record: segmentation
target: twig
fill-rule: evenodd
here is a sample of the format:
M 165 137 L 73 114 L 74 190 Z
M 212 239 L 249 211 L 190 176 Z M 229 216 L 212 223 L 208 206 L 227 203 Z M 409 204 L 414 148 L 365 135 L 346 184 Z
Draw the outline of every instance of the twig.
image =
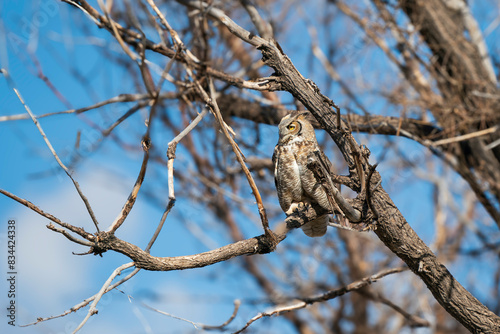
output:
M 118 238 L 113 234 L 106 232 L 101 232 L 100 237 L 94 248 L 93 252 L 101 253 L 110 250 L 123 254 L 132 260 L 137 268 L 153 271 L 171 271 L 205 267 L 237 257 L 244 255 L 265 254 L 272 252 L 276 249 L 276 245 L 287 237 L 285 233 L 278 233 L 274 234 L 277 240 L 276 244 L 269 240 L 268 235 L 261 235 L 231 243 L 216 249 L 191 255 L 171 257 L 156 257 L 146 252 L 138 246 Z
M 86 316 L 73 332 L 74 333 L 78 332 L 84 325 L 92 315 L 97 314 L 98 310 L 96 308 L 97 303 L 98 303 L 104 294 L 108 291 L 107 289 L 116 276 L 120 275 L 122 271 L 129 268 L 134 266 L 134 262 L 129 262 L 115 269 L 113 272 L 101 288 L 99 292 L 96 294 L 92 303 L 89 308 L 89 310 Z
M 273 37 L 273 33 L 272 26 L 261 17 L 258 11 L 254 5 L 250 1 L 246 0 L 240 0 L 240 2 L 247 12 L 261 37 L 268 39 Z
M 131 108 L 124 113 L 126 114 L 124 114 L 105 130 L 101 131 L 103 136 L 104 137 L 105 137 L 109 136 L 112 131 L 119 125 L 128 118 L 134 114 L 139 110 L 140 110 L 148 105 L 149 101 L 147 100 L 145 101 L 141 101 L 136 104 Z
M 171 36 L 175 46 L 176 46 L 176 55 L 182 53 L 186 55 L 189 59 L 186 63 L 194 63 L 198 64 L 202 63 L 189 49 L 185 48 L 184 44 L 180 38 L 178 33 L 171 27 L 165 17 L 157 7 L 153 0 L 146 0 L 160 19 L 161 22 L 165 27 Z M 175 56 L 171 58 L 175 60 Z
M 361 221 L 361 213 L 351 205 L 347 201 L 340 193 L 338 189 L 334 185 L 330 175 L 329 166 L 325 166 L 326 162 L 321 157 L 320 152 L 314 152 L 315 154 L 308 157 L 308 164 L 311 168 L 313 172 L 319 179 L 323 179 L 327 182 L 327 186 L 333 197 L 335 202 L 348 220 L 354 223 Z
M 267 91 L 271 89 L 276 89 L 276 84 L 273 77 L 261 78 L 254 80 L 244 80 L 215 69 L 201 62 L 197 63 L 190 63 L 197 70 L 202 69 L 212 76 L 218 79 L 240 88 L 246 88 L 261 91 Z M 90 17 L 100 28 L 105 28 L 114 35 L 111 25 L 106 17 L 100 14 L 84 0 L 80 0 L 78 4 L 70 0 L 61 0 L 77 7 Z M 181 57 L 176 58 L 177 52 L 168 48 L 163 43 L 156 43 L 150 40 L 146 39 L 142 42 L 147 49 L 165 56 L 172 58 L 183 63 L 189 62 Z M 214 18 L 223 17 L 227 18 L 224 23 L 235 29 L 239 27 L 236 33 L 246 34 L 249 38 L 253 38 L 254 42 L 258 45 L 265 41 L 261 38 L 254 35 L 242 28 L 238 26 L 221 11 L 217 10 L 214 14 Z M 134 40 L 139 40 L 143 37 L 133 30 L 125 28 L 115 22 L 113 24 L 127 41 Z M 204 7 L 199 5 L 199 1 L 193 1 L 186 3 L 180 2 L 188 6 L 203 10 Z M 210 9 L 209 13 L 213 13 Z
M 30 58 L 34 64 L 36 69 L 36 74 L 47 86 L 53 93 L 67 108 L 71 108 L 71 104 L 61 93 L 50 80 L 43 72 L 43 68 L 35 54 L 33 49 L 32 51 L 29 45 L 26 51 Z
M 168 143 L 167 153 L 168 163 L 167 161 L 168 179 L 169 201 L 164 216 L 168 213 L 175 203 L 173 164 L 174 163 L 176 147 L 179 141 L 191 131 L 201 120 L 208 110 L 204 109 L 202 113 L 197 116 L 193 122 L 184 129 L 181 133 Z M 165 17 L 155 4 L 153 0 L 146 0 L 158 17 L 171 36 L 175 46 L 176 46 L 176 53 L 167 64 L 164 69 L 155 95 L 158 96 L 163 82 L 164 75 L 170 70 L 174 60 L 179 55 L 187 55 L 193 63 L 199 63 L 199 61 L 190 51 L 185 49 L 184 44 L 176 31 L 172 29 Z M 161 221 L 155 234 L 159 232 L 163 224 Z M 153 244 L 156 238 L 155 235 L 152 240 Z
M 343 2 L 338 1 L 336 4 L 337 8 L 359 25 L 361 29 L 363 29 L 368 37 L 377 45 L 396 66 L 401 69 L 402 73 L 404 73 L 404 66 L 392 50 L 387 44 L 385 40 L 380 37 L 375 30 L 370 28 L 371 27 L 369 23 L 361 18 L 348 6 Z
M 373 205 L 372 201 L 371 182 L 371 178 L 375 170 L 378 165 L 378 163 L 370 167 L 370 170 L 367 179 L 366 184 L 367 182 L 366 193 L 366 198 L 368 205 L 374 216 L 375 220 L 379 219 L 379 215 L 377 211 Z
M 169 199 L 175 199 L 174 186 L 173 165 L 175 157 L 175 153 L 177 145 L 180 141 L 184 137 L 201 121 L 208 111 L 205 107 L 202 112 L 181 132 L 173 139 L 168 143 L 167 155 L 168 159 L 167 165 L 168 167 L 168 185 Z
M 62 221 L 50 214 L 43 211 L 35 205 L 29 201 L 21 198 L 7 191 L 0 189 L 0 193 L 16 201 L 34 211 L 42 216 L 67 229 L 77 234 L 90 241 L 95 241 L 95 236 L 91 234 L 86 232 L 83 228 L 76 227 L 70 224 L 66 223 Z
M 93 211 L 87 198 L 82 192 L 78 183 L 71 175 L 67 168 L 60 159 L 54 149 L 44 132 L 35 115 L 31 111 L 27 104 L 24 101 L 20 93 L 15 86 L 13 81 L 8 73 L 5 69 L 0 69 L 0 72 L 4 74 L 9 84 L 16 94 L 18 98 L 23 105 L 25 109 L 30 116 L 35 125 L 38 129 L 44 140 L 47 146 L 60 166 L 65 172 L 72 181 L 78 193 L 83 201 L 92 220 L 93 221 L 97 231 L 99 231 L 98 223 Z
M 422 318 L 415 315 L 409 313 L 399 306 L 377 293 L 374 293 L 368 290 L 357 290 L 356 292 L 376 302 L 382 303 L 382 304 L 386 305 L 403 316 L 407 320 L 410 327 L 429 327 L 431 326 L 430 322 Z
M 145 250 L 148 254 L 152 246 L 156 240 L 160 232 L 169 213 L 175 204 L 174 181 L 173 168 L 173 164 L 175 157 L 175 153 L 176 147 L 179 141 L 191 131 L 201 120 L 208 110 L 205 108 L 202 113 L 197 116 L 184 130 L 171 141 L 169 142 L 167 151 L 168 163 L 167 161 L 168 171 L 168 181 L 169 197 L 169 201 L 160 221 L 160 222 Z
M 238 25 L 221 10 L 210 5 L 204 2 L 197 0 L 176 0 L 181 4 L 204 11 L 218 20 L 229 29 L 229 31 L 244 41 L 254 46 L 259 46 L 263 44 L 267 43 L 267 40 L 254 34 L 250 32 Z
M 360 184 L 361 190 L 360 188 L 361 193 L 365 189 L 366 185 L 365 172 L 363 167 L 364 165 L 361 161 L 361 153 L 358 146 L 357 145 L 354 141 L 350 140 L 349 144 L 351 147 L 352 156 L 354 159 L 355 166 L 356 168 L 357 174 Z
M 172 318 L 175 319 L 190 323 L 194 328 L 199 329 L 199 324 L 187 319 L 180 317 L 164 311 L 160 310 L 149 305 L 145 303 L 141 302 L 140 305 L 150 310 Z
M 138 64 L 143 82 L 145 87 L 147 91 L 155 102 L 159 91 L 162 88 L 156 89 L 155 84 L 145 58 L 146 54 L 146 50 L 144 47 L 143 43 L 139 43 L 137 47 L 138 49 L 140 61 L 139 59 Z M 163 71 L 161 77 L 163 81 Z
M 175 198 L 171 199 L 170 199 L 164 212 L 161 219 L 159 224 L 147 246 L 144 250 L 149 253 L 150 250 L 152 246 L 156 240 L 160 232 L 169 213 L 173 207 L 175 203 Z
M 373 283 L 382 278 L 391 274 L 402 272 L 409 269 L 406 267 L 398 267 L 394 268 L 383 270 L 373 275 L 364 278 L 349 284 L 344 287 L 337 289 L 331 290 L 327 292 L 317 296 L 308 298 L 301 298 L 307 304 L 312 304 L 318 302 L 326 301 L 343 295 L 348 292 L 362 288 Z
M 498 146 L 499 144 L 500 146 L 500 139 L 498 139 L 494 141 L 485 146 L 485 150 L 490 150 Z
M 431 141 L 427 139 L 422 139 L 418 136 L 414 135 L 408 131 L 401 129 L 401 133 L 406 137 L 411 139 L 426 147 L 435 155 L 441 159 L 461 175 L 469 184 L 478 198 L 480 202 L 496 223 L 500 226 L 500 215 L 495 206 L 489 197 L 484 195 L 482 187 L 477 179 L 477 175 L 468 169 L 459 164 L 459 160 L 453 156 L 444 152 L 439 148 L 433 146 Z M 388 127 L 393 127 L 393 125 L 384 122 Z
M 340 229 L 346 230 L 349 231 L 359 232 L 363 232 L 366 230 L 362 229 L 362 230 L 351 227 L 353 225 L 345 226 L 341 224 L 332 222 L 333 221 L 329 221 L 328 224 L 328 226 L 334 227 Z
M 140 171 L 133 188 L 119 215 L 111 225 L 108 230 L 108 232 L 114 233 L 123 223 L 133 207 L 137 198 L 137 195 L 143 183 L 149 159 L 149 151 L 151 147 L 151 143 L 150 134 L 157 104 L 159 95 L 158 92 L 161 87 L 159 86 L 157 91 L 154 92 L 153 97 L 153 102 L 150 108 L 146 132 L 141 142 L 144 153 L 143 160 Z M 147 88 L 150 85 L 155 86 L 149 73 L 149 78 L 151 81 L 148 85 L 147 80 L 143 74 L 143 79 Z M 144 63 L 144 57 L 142 57 L 140 66 L 142 72 L 144 66 L 146 71 L 149 71 Z M 148 90 L 154 89 L 150 87 Z
M 263 312 L 258 314 L 248 321 L 245 325 L 245 326 L 238 330 L 232 333 L 234 334 L 238 334 L 242 332 L 248 328 L 252 323 L 264 317 L 269 317 L 274 315 L 278 315 L 283 312 L 286 312 L 295 310 L 303 308 L 307 306 L 308 305 L 304 302 L 300 300 L 296 300 L 292 303 L 287 305 L 280 305 L 268 311 Z
M 58 315 L 44 318 L 38 318 L 36 322 L 31 323 L 23 325 L 20 325 L 20 327 L 25 327 L 38 324 L 38 323 L 58 318 L 63 317 L 84 307 L 94 300 L 97 296 L 97 294 L 86 299 L 82 302 L 74 306 L 68 310 Z M 138 273 L 141 269 L 136 267 L 132 272 L 122 279 L 106 288 L 105 293 L 109 292 L 117 287 L 127 281 Z
M 448 138 L 436 141 L 431 143 L 431 146 L 436 146 L 448 144 L 463 141 L 474 138 L 478 137 L 495 132 L 499 129 L 499 125 L 495 125 L 495 126 L 482 130 L 467 134 L 458 136 L 452 138 Z
M 373 275 L 354 282 L 341 288 L 329 291 L 318 296 L 307 298 L 296 298 L 291 304 L 285 305 L 279 305 L 267 311 L 258 314 L 247 322 L 244 327 L 233 333 L 236 334 L 240 333 L 249 327 L 254 322 L 264 317 L 269 317 L 274 315 L 278 315 L 283 312 L 288 312 L 304 308 L 308 305 L 333 299 L 349 292 L 357 290 L 369 285 L 388 275 L 401 272 L 407 270 L 407 267 L 399 267 L 381 271 Z
M 111 18 L 109 14 L 109 12 L 110 8 L 107 9 L 104 4 L 102 0 L 97 1 L 107 20 L 113 32 L 114 36 L 124 51 L 133 61 L 137 61 L 139 57 L 131 51 L 129 47 L 126 45 L 121 36 L 115 23 Z M 112 3 L 108 0 L 108 5 Z
M 83 240 L 76 238 L 70 234 L 66 230 L 59 228 L 55 227 L 51 222 L 50 224 L 46 225 L 47 228 L 55 232 L 61 233 L 64 236 L 71 241 L 85 246 L 92 247 L 94 244 L 85 240 Z
M 143 100 L 150 99 L 149 94 L 121 94 L 114 97 L 97 103 L 90 106 L 76 109 L 70 109 L 62 111 L 48 113 L 37 116 L 37 119 L 58 115 L 69 114 L 75 113 L 78 114 L 110 104 L 114 103 L 129 102 L 133 102 Z M 21 120 L 29 119 L 31 117 L 25 113 L 20 114 L 5 116 L 0 116 L 0 122 L 8 121 Z M 179 94 L 177 93 L 168 92 L 161 94 L 160 99 L 170 99 L 177 98 Z
M 202 329 L 209 330 L 218 330 L 222 329 L 232 322 L 236 316 L 238 311 L 241 304 L 241 301 L 237 299 L 238 300 L 234 300 L 234 309 L 232 314 L 229 319 L 224 322 L 223 324 L 217 326 L 205 325 L 201 325 Z
M 96 18 L 92 15 L 84 8 L 79 4 L 76 2 L 72 0 L 62 0 L 60 1 L 65 2 L 76 7 L 84 12 L 99 28 L 101 28 L 103 24 Z
M 158 100 L 160 96 L 162 87 L 164 83 L 167 78 L 177 56 L 180 52 L 178 49 L 175 56 L 170 59 L 169 60 L 165 66 L 165 67 L 162 72 L 158 82 L 157 84 L 157 88 L 154 96 L 156 100 Z M 181 95 L 177 94 L 175 94 L 179 96 Z
M 193 327 L 197 329 L 212 330 L 221 330 L 234 320 L 241 304 L 241 300 L 234 300 L 234 309 L 232 314 L 229 319 L 222 324 L 213 326 L 214 325 L 208 325 L 197 323 L 192 321 L 155 308 L 145 303 L 141 302 L 140 305 L 150 310 L 167 316 L 175 319 L 190 323 Z M 130 299 L 134 297 L 128 296 Z
M 143 143 L 144 153 L 143 160 L 140 171 L 133 188 L 129 196 L 122 209 L 117 217 L 110 226 L 107 231 L 113 233 L 121 226 L 132 209 L 134 205 L 137 198 L 137 195 L 143 183 L 146 171 L 149 158 L 149 149 L 150 141 L 145 137 L 142 142 Z
M 172 40 L 179 50 L 183 49 L 184 42 L 183 44 L 182 40 L 179 37 L 177 32 L 173 29 L 171 27 L 165 17 L 155 4 L 153 0 L 146 0 L 153 10 L 157 15 L 161 22 L 167 30 L 171 36 Z

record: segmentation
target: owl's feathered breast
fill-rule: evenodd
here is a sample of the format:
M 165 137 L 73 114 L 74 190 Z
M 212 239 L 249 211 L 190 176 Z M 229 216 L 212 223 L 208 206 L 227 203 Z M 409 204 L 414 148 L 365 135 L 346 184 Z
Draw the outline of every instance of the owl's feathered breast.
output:
M 295 157 L 293 145 L 288 144 L 286 145 L 277 145 L 274 151 L 273 160 L 275 168 L 275 181 L 279 202 L 282 209 L 286 212 L 292 203 L 300 201 L 303 193 L 302 188 L 300 174 L 300 169 Z
M 316 143 L 312 141 L 294 138 L 287 143 L 276 146 L 273 158 L 275 169 L 275 179 L 278 196 L 281 207 L 286 212 L 292 203 L 297 202 L 302 202 L 307 199 L 317 203 L 328 209 L 330 206 L 324 189 L 317 181 L 313 173 L 307 166 L 307 158 L 309 153 L 318 149 Z

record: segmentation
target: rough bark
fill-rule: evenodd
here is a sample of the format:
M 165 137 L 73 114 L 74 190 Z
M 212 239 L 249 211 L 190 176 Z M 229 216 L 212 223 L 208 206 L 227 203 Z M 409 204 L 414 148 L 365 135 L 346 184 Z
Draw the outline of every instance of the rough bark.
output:
M 457 281 L 421 239 L 406 221 L 383 188 L 379 186 L 373 190 L 371 201 L 377 212 L 378 218 L 375 232 L 382 242 L 408 265 L 412 271 L 422 279 L 436 299 L 447 311 L 464 326 L 472 332 L 477 333 L 495 333 L 500 332 L 500 317 L 496 315 L 480 302 Z M 330 135 L 342 152 L 352 174 L 356 173 L 355 162 L 355 147 L 351 144 L 355 142 L 351 134 L 345 131 L 345 124 L 341 124 L 341 129 L 337 125 L 337 119 L 327 99 L 313 86 L 303 78 L 286 55 L 274 45 L 270 43 L 260 47 L 264 62 L 275 70 L 276 82 L 280 84 L 283 89 L 289 92 L 302 103 L 316 118 L 321 125 Z M 376 185 L 380 179 L 380 175 L 376 171 L 372 178 L 372 184 Z M 369 169 L 366 163 L 363 168 Z
M 433 141 L 438 140 L 443 138 L 442 130 L 431 123 L 416 119 L 409 118 L 403 119 L 397 117 L 373 115 L 346 114 L 341 117 L 349 126 L 352 132 L 360 132 L 372 134 L 390 135 L 406 137 L 412 139 L 416 138 Z M 275 125 L 279 124 L 282 117 L 289 113 L 286 109 L 269 106 L 262 106 L 259 102 L 250 101 L 243 97 L 230 94 L 220 96 L 218 102 L 220 107 L 225 116 L 234 117 L 250 120 L 257 123 Z M 309 120 L 315 128 L 321 129 L 320 123 L 314 118 Z
M 112 250 L 125 255 L 134 261 L 135 267 L 152 271 L 166 271 L 190 269 L 203 267 L 244 255 L 259 254 L 263 254 L 268 253 L 274 250 L 275 245 L 269 242 L 268 238 L 264 235 L 240 241 L 206 252 L 192 255 L 175 257 L 159 257 L 153 256 L 139 247 L 116 237 L 113 233 L 105 232 L 99 232 L 97 235 L 98 241 L 90 251 L 95 254 L 100 254 L 109 250 Z M 278 235 L 278 242 L 285 240 L 285 235 Z

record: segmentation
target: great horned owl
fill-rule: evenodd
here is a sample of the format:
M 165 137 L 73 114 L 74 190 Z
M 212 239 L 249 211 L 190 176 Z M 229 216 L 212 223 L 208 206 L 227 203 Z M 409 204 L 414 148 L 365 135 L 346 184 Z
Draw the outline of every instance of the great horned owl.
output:
M 326 190 L 316 178 L 313 172 L 308 168 L 307 163 L 308 157 L 311 152 L 319 151 L 324 159 L 327 159 L 321 151 L 317 142 L 313 126 L 306 118 L 306 113 L 293 112 L 284 117 L 279 124 L 279 141 L 275 148 L 273 156 L 273 161 L 275 168 L 275 181 L 280 205 L 284 212 L 289 216 L 298 207 L 299 203 L 316 203 L 328 211 L 333 212 L 332 207 L 328 199 Z M 318 237 L 322 236 L 326 233 L 328 222 L 328 214 L 306 223 L 301 228 L 306 235 L 312 237 Z

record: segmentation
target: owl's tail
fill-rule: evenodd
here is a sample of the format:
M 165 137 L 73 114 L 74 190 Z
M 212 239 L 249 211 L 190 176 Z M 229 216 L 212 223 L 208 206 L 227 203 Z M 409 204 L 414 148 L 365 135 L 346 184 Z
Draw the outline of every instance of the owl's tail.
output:
M 327 214 L 318 218 L 314 220 L 310 221 L 302 226 L 301 227 L 303 231 L 307 236 L 312 237 L 320 237 L 326 234 L 329 219 Z

